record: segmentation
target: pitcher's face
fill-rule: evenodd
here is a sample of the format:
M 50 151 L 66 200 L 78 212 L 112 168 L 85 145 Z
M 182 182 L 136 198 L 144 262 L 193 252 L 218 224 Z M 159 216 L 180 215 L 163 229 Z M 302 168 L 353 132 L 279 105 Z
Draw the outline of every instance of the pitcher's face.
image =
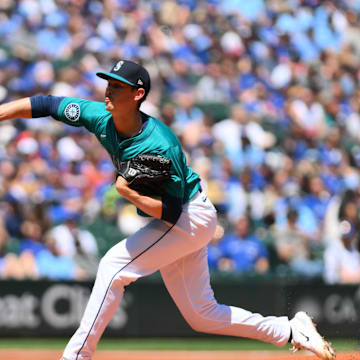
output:
M 106 110 L 110 112 L 114 111 L 118 106 L 124 108 L 125 104 L 131 104 L 137 101 L 136 98 L 137 88 L 128 84 L 116 80 L 108 79 L 108 85 L 105 92 L 105 106 Z

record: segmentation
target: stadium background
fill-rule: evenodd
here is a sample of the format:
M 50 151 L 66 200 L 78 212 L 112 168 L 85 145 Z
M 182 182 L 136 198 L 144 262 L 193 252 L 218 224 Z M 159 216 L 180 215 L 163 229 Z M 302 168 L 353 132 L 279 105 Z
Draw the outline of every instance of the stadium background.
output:
M 355 263 L 351 277 L 341 277 L 328 259 L 343 241 L 342 220 L 350 225 L 350 236 L 357 240 L 360 174 L 359 115 L 360 3 L 356 1 L 282 0 L 137 1 L 115 0 L 2 0 L 0 6 L 0 102 L 40 93 L 103 100 L 105 84 L 95 76 L 96 71 L 109 69 L 120 57 L 142 62 L 152 76 L 152 91 L 142 110 L 160 118 L 173 129 L 182 141 L 190 163 L 203 179 L 203 186 L 220 213 L 217 235 L 209 247 L 209 260 L 217 296 L 254 311 L 282 313 L 295 310 L 298 302 L 316 315 L 330 336 L 358 338 L 360 264 Z M 41 307 L 47 289 L 65 285 L 68 296 L 56 303 L 60 315 L 68 314 L 72 296 L 84 294 L 91 285 L 99 258 L 116 242 L 142 225 L 132 206 L 117 196 L 112 185 L 114 180 L 113 167 L 106 153 L 91 135 L 82 129 L 64 126 L 50 118 L 30 120 L 21 119 L 0 124 L 0 288 L 1 336 L 56 335 L 66 335 L 74 329 L 81 305 L 73 317 L 58 316 L 55 321 L 69 321 L 67 326 L 46 328 Z M 194 335 L 181 321 L 164 293 L 164 304 L 159 297 L 157 304 L 169 309 L 170 323 L 159 328 L 173 336 Z M 149 301 L 134 305 L 134 311 L 143 311 L 145 318 L 153 304 L 150 289 L 161 287 L 156 275 L 139 284 L 139 291 Z M 131 336 L 150 335 L 138 325 L 122 331 Z M 297 239 L 292 252 L 286 247 L 293 238 Z M 324 303 L 330 303 L 328 312 L 321 313 Z

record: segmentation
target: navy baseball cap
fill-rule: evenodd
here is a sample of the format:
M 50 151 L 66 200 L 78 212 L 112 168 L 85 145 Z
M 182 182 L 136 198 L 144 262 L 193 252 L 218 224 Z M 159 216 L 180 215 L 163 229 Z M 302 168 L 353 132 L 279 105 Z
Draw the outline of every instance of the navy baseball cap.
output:
M 119 60 L 113 67 L 110 72 L 97 72 L 96 75 L 106 80 L 113 79 L 126 83 L 137 88 L 144 88 L 146 95 L 150 90 L 151 84 L 150 77 L 148 71 L 144 67 L 137 63 L 127 60 Z

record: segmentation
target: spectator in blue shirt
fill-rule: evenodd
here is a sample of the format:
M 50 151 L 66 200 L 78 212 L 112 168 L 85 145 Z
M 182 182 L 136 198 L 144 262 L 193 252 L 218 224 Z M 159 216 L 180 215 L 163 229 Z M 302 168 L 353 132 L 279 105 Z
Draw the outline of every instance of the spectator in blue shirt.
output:
M 222 250 L 225 257 L 231 260 L 233 271 L 240 273 L 253 272 L 260 273 L 264 273 L 269 269 L 268 252 L 261 240 L 251 231 L 251 225 L 248 216 L 243 216 L 238 219 L 234 227 L 234 231 L 227 234 L 223 239 L 219 245 Z

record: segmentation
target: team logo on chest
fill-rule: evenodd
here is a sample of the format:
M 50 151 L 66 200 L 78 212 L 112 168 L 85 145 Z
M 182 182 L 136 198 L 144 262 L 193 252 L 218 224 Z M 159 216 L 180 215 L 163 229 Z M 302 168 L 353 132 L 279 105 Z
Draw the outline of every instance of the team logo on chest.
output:
M 80 107 L 78 104 L 74 103 L 69 103 L 65 108 L 64 113 L 66 118 L 70 121 L 75 122 L 79 120 L 80 116 Z

